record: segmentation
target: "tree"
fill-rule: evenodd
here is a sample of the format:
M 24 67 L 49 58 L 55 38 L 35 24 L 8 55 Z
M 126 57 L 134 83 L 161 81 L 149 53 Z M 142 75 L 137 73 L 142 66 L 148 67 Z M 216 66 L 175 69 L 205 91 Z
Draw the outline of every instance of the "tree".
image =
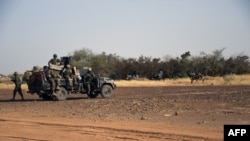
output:
M 132 74 L 135 70 L 141 77 L 145 77 L 150 78 L 154 75 L 161 69 L 163 70 L 165 75 L 169 78 L 187 77 L 187 71 L 193 71 L 197 73 L 199 72 L 205 75 L 214 76 L 218 75 L 220 76 L 225 74 L 232 73 L 239 74 L 250 73 L 250 68 L 249 57 L 245 55 L 240 55 L 236 57 L 231 57 L 226 60 L 223 56 L 223 52 L 225 48 L 218 50 L 213 51 L 212 54 L 207 54 L 203 52 L 200 56 L 191 56 L 191 53 L 188 51 L 175 58 L 168 58 L 163 61 L 159 58 L 154 58 L 142 56 L 142 55 L 138 58 L 122 58 L 114 54 L 106 54 L 104 51 L 100 54 L 94 54 L 90 49 L 84 48 L 83 49 L 74 51 L 72 54 L 72 64 L 78 68 L 87 67 L 92 67 L 94 72 L 103 76 L 110 77 L 114 79 L 125 79 L 128 74 Z
M 84 49 L 74 51 L 72 57 L 73 55 L 72 60 L 72 65 L 78 67 L 76 68 L 81 68 L 85 66 L 87 66 L 91 67 L 91 62 L 92 56 L 93 54 L 91 50 L 86 48 L 82 48 Z
M 225 48 L 224 48 L 220 50 L 216 50 L 212 52 L 214 53 L 211 55 L 207 55 L 205 59 L 206 59 L 204 64 L 207 68 L 206 67 L 207 71 L 207 74 L 211 76 L 221 75 L 223 74 L 224 62 L 224 58 L 222 54 L 222 52 L 223 52 Z
M 245 55 L 240 55 L 236 57 L 231 57 L 225 61 L 224 74 L 232 74 L 230 73 L 237 74 L 243 74 L 248 73 L 250 72 L 250 68 L 249 57 Z

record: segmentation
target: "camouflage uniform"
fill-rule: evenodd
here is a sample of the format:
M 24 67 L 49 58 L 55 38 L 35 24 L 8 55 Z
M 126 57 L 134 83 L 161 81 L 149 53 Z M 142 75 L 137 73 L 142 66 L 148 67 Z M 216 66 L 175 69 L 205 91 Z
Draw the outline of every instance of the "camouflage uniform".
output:
M 63 71 L 63 76 L 65 80 L 66 78 L 66 84 L 67 88 L 71 88 L 72 92 L 73 91 L 72 82 L 72 71 L 70 67 L 70 65 L 67 65 L 66 69 Z
M 36 66 L 34 66 L 32 72 L 32 73 L 29 80 L 29 84 L 32 84 L 30 85 L 32 90 L 35 90 L 37 85 L 37 81 L 36 78 L 35 73 L 39 71 L 38 67 Z
M 50 69 L 46 72 L 46 76 L 49 81 L 50 85 L 51 85 L 51 89 L 52 95 L 56 95 L 55 94 L 54 92 L 56 91 L 57 88 L 58 90 L 59 78 L 58 80 L 59 72 L 55 70 Z M 61 61 L 57 58 L 57 54 L 54 54 L 52 59 L 48 62 L 49 67 L 50 65 L 51 64 L 56 65 L 60 65 L 61 63 Z
M 73 80 L 74 78 L 73 82 L 73 86 L 75 86 L 76 83 L 77 85 L 77 91 L 81 91 L 82 89 L 82 77 L 79 72 L 77 74 L 73 76 Z
M 54 54 L 52 59 L 48 62 L 49 67 L 51 65 L 49 64 L 58 65 L 61 63 L 59 59 L 58 59 L 56 54 Z
M 13 93 L 13 100 L 15 100 L 16 93 L 17 91 L 20 95 L 22 99 L 23 100 L 24 100 L 21 87 L 21 82 L 22 84 L 20 77 L 19 77 L 17 72 L 14 73 L 14 78 L 11 80 L 15 83 L 15 87 Z
M 58 79 L 59 73 L 57 71 L 49 69 L 49 70 L 46 71 L 46 77 L 48 80 L 49 81 L 52 95 L 56 95 L 55 94 L 54 92 L 58 89 Z
M 95 77 L 93 73 L 92 74 L 91 69 L 90 67 L 84 77 L 84 81 L 86 86 L 87 86 L 87 94 L 89 95 L 91 92 L 91 85 L 93 82 L 94 77 Z

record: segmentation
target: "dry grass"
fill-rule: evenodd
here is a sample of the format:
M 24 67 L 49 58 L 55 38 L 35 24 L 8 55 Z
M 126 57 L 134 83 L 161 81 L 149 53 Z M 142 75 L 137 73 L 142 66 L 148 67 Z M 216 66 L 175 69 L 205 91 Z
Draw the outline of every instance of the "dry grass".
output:
M 161 86 L 208 86 L 215 85 L 219 86 L 238 85 L 249 85 L 250 87 L 250 75 L 227 75 L 223 77 L 204 77 L 204 82 L 203 82 L 200 80 L 196 82 L 195 80 L 192 85 L 190 82 L 190 79 L 188 78 L 176 79 L 167 79 L 164 81 L 149 80 L 145 79 L 133 80 L 116 80 L 115 83 L 117 86 L 118 87 L 142 87 Z M 13 89 L 14 88 L 14 84 L 8 84 L 0 83 L 0 90 L 3 88 L 9 88 Z M 24 90 L 27 89 L 27 85 L 25 84 L 21 86 Z
M 227 75 L 223 77 L 204 77 L 204 81 L 198 80 L 199 81 L 194 81 L 192 85 L 190 82 L 190 79 L 188 78 L 176 79 L 167 79 L 164 81 L 154 81 L 145 79 L 137 80 L 128 80 L 130 81 L 124 80 L 119 80 L 115 81 L 117 87 L 139 87 L 161 86 L 202 86 L 221 85 L 219 86 L 228 85 L 250 85 L 250 75 Z
M 11 83 L 0 83 L 0 92 L 1 90 L 2 89 L 14 89 L 15 85 Z M 28 89 L 27 85 L 25 84 L 23 84 L 22 87 L 23 91 L 27 91 Z
M 14 89 L 14 84 L 2 83 L 0 83 L 0 90 L 3 89 L 8 88 L 12 88 L 13 87 Z

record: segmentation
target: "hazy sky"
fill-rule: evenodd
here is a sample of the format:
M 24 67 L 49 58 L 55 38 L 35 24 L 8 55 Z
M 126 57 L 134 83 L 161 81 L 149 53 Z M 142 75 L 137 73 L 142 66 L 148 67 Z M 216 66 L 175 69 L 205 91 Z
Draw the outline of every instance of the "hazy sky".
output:
M 0 0 L 0 73 L 7 75 L 12 73 L 17 70 L 22 73 L 26 70 L 30 70 L 33 66 L 37 65 L 41 66 L 46 65 L 54 53 L 57 53 L 59 57 L 67 55 L 72 52 L 86 47 L 96 53 L 106 52 L 108 54 L 116 54 L 122 57 L 129 58 L 127 57 L 137 58 L 141 56 L 162 58 L 169 55 L 173 57 L 179 56 L 185 52 L 190 51 L 192 55 L 199 55 L 202 51 L 212 55 L 213 50 L 226 48 L 223 52 L 224 57 L 242 54 L 250 56 L 250 0 Z

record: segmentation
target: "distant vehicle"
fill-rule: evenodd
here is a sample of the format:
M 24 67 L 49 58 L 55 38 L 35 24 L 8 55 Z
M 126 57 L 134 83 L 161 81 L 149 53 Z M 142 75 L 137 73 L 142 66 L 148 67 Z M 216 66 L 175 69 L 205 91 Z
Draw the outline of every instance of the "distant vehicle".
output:
M 23 79 L 27 82 L 28 88 L 28 93 L 34 94 L 36 93 L 41 98 L 45 100 L 66 100 L 69 94 L 70 93 L 74 94 L 75 93 L 87 94 L 87 87 L 84 82 L 84 79 L 82 79 L 87 71 L 88 67 L 85 67 L 79 70 L 80 75 L 77 75 L 80 79 L 73 83 L 73 78 L 72 80 L 72 84 L 75 84 L 71 87 L 70 87 L 66 85 L 66 81 L 63 77 L 59 78 L 59 88 L 56 92 L 56 96 L 52 95 L 52 93 L 50 88 L 50 84 L 47 79 L 45 73 L 46 72 L 42 70 L 34 72 L 32 71 L 26 71 Z M 109 78 L 96 76 L 91 84 L 91 93 L 87 96 L 90 98 L 96 98 L 99 94 L 104 98 L 108 98 L 112 96 L 112 93 L 116 86 L 113 80 Z M 70 57 L 62 57 L 61 60 L 63 60 L 65 64 L 62 67 L 55 66 L 54 68 L 52 66 L 52 69 L 56 69 L 59 71 L 68 63 L 69 63 Z

